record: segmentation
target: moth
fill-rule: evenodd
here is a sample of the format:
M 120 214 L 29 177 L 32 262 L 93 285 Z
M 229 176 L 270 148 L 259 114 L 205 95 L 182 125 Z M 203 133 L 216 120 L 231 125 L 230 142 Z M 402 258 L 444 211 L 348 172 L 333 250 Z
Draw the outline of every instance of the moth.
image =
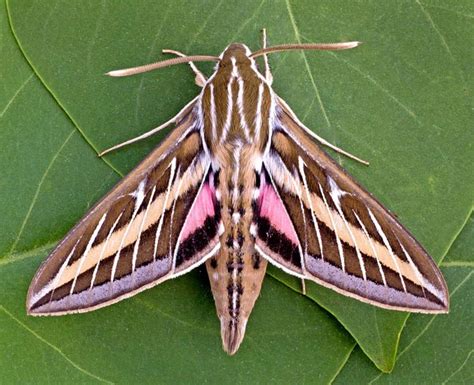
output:
M 58 315 L 91 311 L 117 302 L 169 279 L 177 277 L 205 263 L 221 327 L 223 350 L 232 355 L 237 351 L 243 339 L 247 322 L 260 291 L 268 262 L 301 279 L 313 281 L 345 295 L 383 308 L 424 313 L 444 313 L 449 309 L 448 291 L 443 276 L 429 255 L 392 214 L 354 180 L 315 143 L 332 146 L 303 125 L 290 108 L 272 89 L 272 76 L 267 58 L 268 53 L 291 50 L 337 50 L 355 48 L 359 42 L 327 44 L 290 44 L 267 47 L 264 36 L 263 48 L 253 53 L 243 44 L 231 44 L 218 56 L 187 56 L 177 51 L 165 51 L 178 57 L 149 65 L 110 72 L 110 76 L 125 76 L 180 63 L 189 63 L 196 75 L 196 83 L 202 87 L 201 92 L 168 122 L 143 135 L 112 148 L 117 148 L 148 136 L 174 123 L 176 127 L 154 151 L 87 213 L 56 247 L 36 273 L 27 295 L 27 312 L 31 315 Z M 217 61 L 214 73 L 208 79 L 194 66 L 197 61 Z M 265 70 L 259 72 L 256 57 L 263 57 Z

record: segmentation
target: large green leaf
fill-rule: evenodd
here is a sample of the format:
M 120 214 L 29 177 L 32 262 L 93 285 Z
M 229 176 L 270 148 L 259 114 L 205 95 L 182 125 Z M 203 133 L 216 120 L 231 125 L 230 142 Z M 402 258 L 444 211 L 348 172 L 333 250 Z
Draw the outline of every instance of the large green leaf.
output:
M 472 244 L 472 235 L 474 231 L 474 217 L 471 217 L 460 235 L 449 251 L 446 261 L 442 263 L 442 270 L 447 280 L 451 297 L 450 315 L 441 315 L 425 317 L 418 315 L 410 317 L 401 339 L 397 360 L 397 364 L 393 372 L 389 375 L 385 375 L 377 371 L 359 349 L 355 350 L 347 364 L 336 379 L 335 384 L 374 384 L 398 384 L 402 383 L 431 384 L 468 384 L 474 381 L 474 331 L 472 326 L 474 322 L 474 298 L 472 294 L 474 289 L 474 258 Z
M 370 169 L 338 157 L 346 168 L 393 210 L 439 261 L 464 222 L 471 206 L 474 187 L 470 168 L 473 158 L 471 120 L 472 52 L 467 50 L 466 38 L 473 34 L 467 16 L 473 13 L 469 2 L 448 6 L 431 1 L 343 2 L 325 1 L 219 2 L 214 1 L 108 2 L 57 2 L 52 6 L 45 2 L 11 1 L 9 11 L 16 37 L 32 67 L 86 141 L 73 148 L 82 159 L 63 157 L 70 162 L 60 168 L 65 172 L 46 186 L 41 177 L 18 188 L 12 187 L 12 182 L 32 170 L 41 176 L 64 141 L 51 146 L 51 155 L 31 159 L 23 169 L 8 156 L 5 160 L 12 174 L 2 182 L 11 189 L 0 201 L 7 211 L 8 227 L 1 239 L 5 255 L 14 250 L 24 253 L 58 239 L 84 211 L 80 208 L 93 202 L 92 195 L 113 184 L 113 175 L 86 144 L 102 149 L 133 136 L 167 119 L 198 92 L 189 69 L 185 65 L 126 79 L 109 79 L 101 75 L 108 70 L 158 60 L 161 48 L 176 48 L 191 53 L 217 54 L 231 41 L 244 41 L 254 49 L 258 46 L 258 31 L 263 25 L 269 29 L 270 42 L 362 40 L 365 44 L 355 51 L 333 53 L 291 53 L 271 56 L 275 90 L 284 97 L 307 124 L 339 146 L 371 161 Z M 380 311 L 309 284 L 309 296 L 335 315 L 379 368 L 388 371 L 393 365 L 398 339 L 406 316 L 400 313 Z M 132 146 L 110 156 L 110 164 L 123 175 L 161 139 L 157 138 Z M 12 124 L 11 129 L 18 137 L 4 139 L 11 155 L 20 142 L 29 149 L 38 144 L 38 155 L 43 153 L 44 140 L 24 135 L 18 130 L 22 125 Z M 341 363 L 350 346 L 346 341 L 334 361 L 328 356 L 324 359 L 332 369 Z M 324 349 L 332 342 L 322 340 L 312 349 L 309 340 L 304 350 Z M 48 120 L 47 130 L 54 140 L 61 141 Z M 39 136 L 46 125 L 36 122 L 33 131 Z M 120 305 L 121 309 L 133 309 L 133 300 Z M 234 366 L 247 359 L 239 352 Z M 94 171 L 97 167 L 106 170 L 108 177 Z M 19 200 L 15 207 L 9 200 L 13 196 Z M 291 285 L 290 277 L 277 277 Z M 124 336 L 131 345 L 133 336 Z M 248 326 L 256 323 L 254 314 Z M 290 306 L 281 302 L 282 311 Z M 202 297 L 209 294 L 201 289 Z
M 1 34 L 1 49 L 0 62 L 2 86 L 0 96 L 0 139 L 2 147 L 0 154 L 0 163 L 2 167 L 2 174 L 0 178 L 0 258 L 12 258 L 12 254 L 23 252 L 47 245 L 52 246 L 96 200 L 100 198 L 118 178 L 117 174 L 102 161 L 97 158 L 96 154 L 83 139 L 75 127 L 28 65 L 14 41 L 8 23 L 5 6 L 2 1 L 0 22 Z

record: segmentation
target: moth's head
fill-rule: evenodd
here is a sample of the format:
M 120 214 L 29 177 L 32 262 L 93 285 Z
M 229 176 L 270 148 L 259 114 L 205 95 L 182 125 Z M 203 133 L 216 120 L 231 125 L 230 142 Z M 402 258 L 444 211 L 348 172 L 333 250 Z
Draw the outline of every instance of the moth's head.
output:
M 220 56 L 220 60 L 219 64 L 222 66 L 224 65 L 231 64 L 233 59 L 238 63 L 245 63 L 243 62 L 249 63 L 250 59 L 250 56 L 252 53 L 249 48 L 245 45 L 240 43 L 232 43 L 226 48 Z

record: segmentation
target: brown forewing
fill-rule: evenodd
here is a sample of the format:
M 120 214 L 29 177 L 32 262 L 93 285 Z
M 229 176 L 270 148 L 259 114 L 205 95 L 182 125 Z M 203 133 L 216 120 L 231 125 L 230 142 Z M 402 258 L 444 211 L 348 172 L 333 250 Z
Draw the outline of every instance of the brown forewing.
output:
M 29 289 L 27 301 L 27 311 L 32 314 L 59 314 L 91 310 L 120 300 L 170 277 L 173 269 L 173 259 L 179 233 L 199 189 L 206 177 L 209 161 L 204 155 L 199 132 L 193 125 L 196 121 L 192 105 L 176 128 L 145 160 L 126 177 L 79 222 L 53 251 L 37 272 Z M 196 262 L 211 246 L 205 245 L 197 251 L 190 251 L 189 247 L 179 251 L 180 259 L 187 261 L 186 266 Z M 209 225 L 206 234 L 210 242 L 215 241 L 214 227 Z M 135 269 L 132 274 L 132 261 L 135 257 Z M 122 245 L 120 239 L 126 240 Z

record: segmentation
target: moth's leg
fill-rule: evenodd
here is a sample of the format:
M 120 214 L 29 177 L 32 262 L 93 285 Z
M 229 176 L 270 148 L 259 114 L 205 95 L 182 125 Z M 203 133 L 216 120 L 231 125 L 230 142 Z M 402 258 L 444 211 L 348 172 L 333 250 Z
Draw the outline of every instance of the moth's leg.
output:
M 302 294 L 305 295 L 306 295 L 306 291 L 305 280 L 303 277 L 301 280 L 301 284 Z
M 204 87 L 207 81 L 207 78 L 199 70 L 195 65 L 193 62 L 188 63 L 195 74 L 195 83 L 200 87 Z M 173 54 L 177 56 L 184 57 L 188 56 L 176 50 L 165 49 L 161 51 L 164 53 Z
M 173 117 L 161 125 L 137 137 L 131 139 L 122 143 L 116 145 L 99 153 L 98 156 L 101 157 L 106 154 L 117 149 L 136 142 L 149 137 L 163 129 L 167 127 L 173 123 L 175 123 L 181 119 L 183 114 L 188 108 L 190 105 L 196 101 L 197 97 L 196 97 L 183 108 Z
M 272 84 L 273 80 L 273 77 L 270 68 L 267 55 L 265 54 L 264 53 L 263 57 L 265 69 L 265 74 L 264 74 L 266 79 L 269 84 Z M 262 30 L 262 47 L 264 50 L 267 46 L 267 39 L 266 30 L 264 27 Z

